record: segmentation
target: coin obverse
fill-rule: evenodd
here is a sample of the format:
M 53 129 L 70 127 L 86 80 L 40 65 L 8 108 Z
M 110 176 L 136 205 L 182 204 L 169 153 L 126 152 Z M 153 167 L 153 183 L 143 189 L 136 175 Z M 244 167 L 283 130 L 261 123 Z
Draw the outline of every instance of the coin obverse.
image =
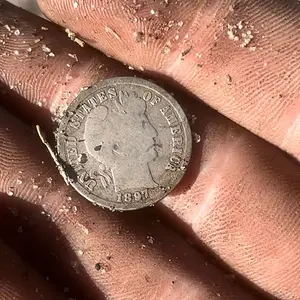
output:
M 71 184 L 78 192 L 88 200 L 100 206 L 119 211 L 133 210 L 152 205 L 163 198 L 172 191 L 182 178 L 184 174 L 190 159 L 192 147 L 191 131 L 186 117 L 182 109 L 172 96 L 160 87 L 146 80 L 134 77 L 118 77 L 102 81 L 81 92 L 67 109 L 58 129 L 57 140 L 58 157 Z

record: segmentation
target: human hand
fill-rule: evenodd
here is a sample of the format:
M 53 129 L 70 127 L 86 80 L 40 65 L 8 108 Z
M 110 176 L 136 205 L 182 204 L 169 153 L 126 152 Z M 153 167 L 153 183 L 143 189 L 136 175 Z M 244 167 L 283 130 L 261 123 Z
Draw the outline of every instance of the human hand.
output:
M 300 299 L 300 287 L 298 276 L 300 271 L 299 164 L 298 98 L 299 54 L 299 3 L 295 1 L 211 1 L 111 1 L 49 0 L 40 2 L 42 10 L 54 22 L 75 32 L 88 43 L 82 47 L 68 38 L 66 32 L 1 0 L 0 15 L 0 65 L 2 89 L 0 116 L 1 268 L 0 299 L 66 299 L 70 297 L 81 299 L 265 299 L 272 296 L 282 299 Z M 114 213 L 93 206 L 64 184 L 51 159 L 29 124 L 39 124 L 50 134 L 53 128 L 51 117 L 59 116 L 83 86 L 88 86 L 100 79 L 137 73 L 91 48 L 87 44 L 102 51 L 166 85 L 192 117 L 192 131 L 201 136 L 201 142 L 194 145 L 192 162 L 183 181 L 176 191 L 153 208 L 129 213 Z M 207 107 L 203 101 L 220 112 Z

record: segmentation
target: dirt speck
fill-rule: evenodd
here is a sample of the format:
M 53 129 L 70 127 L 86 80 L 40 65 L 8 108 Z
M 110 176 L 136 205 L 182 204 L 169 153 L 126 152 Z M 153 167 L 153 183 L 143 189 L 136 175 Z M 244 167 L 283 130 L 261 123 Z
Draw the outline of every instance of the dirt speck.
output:
M 158 16 L 158 11 L 154 10 L 156 9 L 151 9 L 150 12 L 151 15 Z
M 196 143 L 200 143 L 201 141 L 201 137 L 198 133 L 194 132 L 192 134 L 193 138 Z
M 101 273 L 102 274 L 104 274 L 110 270 L 109 266 L 104 264 L 98 263 L 95 264 L 95 269 Z
M 42 45 L 42 50 L 47 53 L 50 53 L 51 51 L 51 49 L 45 45 Z
M 118 33 L 110 27 L 109 26 L 105 26 L 105 30 L 108 34 L 109 33 L 115 38 L 120 41 L 121 39 Z
M 79 45 L 79 46 L 84 47 L 84 42 L 76 37 L 75 33 L 73 33 L 70 29 L 66 28 L 65 31 L 70 39 Z
M 175 41 L 179 40 L 180 36 L 178 35 L 179 34 L 175 35 L 174 39 Z
M 166 46 L 162 49 L 162 53 L 165 54 L 169 54 L 171 50 L 171 47 L 168 45 L 164 45 Z
M 7 195 L 10 196 L 14 196 L 14 192 L 11 190 L 7 192 Z
M 182 59 L 192 50 L 193 46 L 191 46 L 189 47 L 181 53 L 181 59 Z
M 236 33 L 236 27 L 234 24 L 233 26 L 229 24 L 227 26 L 228 31 L 227 29 L 227 34 L 230 40 L 237 41 L 239 40 L 239 36 Z
M 82 256 L 84 252 L 82 250 L 78 250 L 77 253 L 79 256 Z
M 10 33 L 11 31 L 11 29 L 9 25 L 5 24 L 4 26 Z
M 149 244 L 153 244 L 154 242 L 154 238 L 151 236 L 147 236 L 147 239 Z
M 232 77 L 228 74 L 227 73 L 226 77 L 229 84 L 232 83 Z
M 140 43 L 144 41 L 145 36 L 144 32 L 140 31 L 138 31 L 134 33 L 135 41 L 138 43 Z
M 197 119 L 197 116 L 193 114 L 192 115 L 188 115 L 188 119 L 191 125 L 194 125 Z
M 248 46 L 253 39 L 254 37 L 251 29 L 252 27 L 248 25 L 248 23 L 243 21 L 239 21 L 238 23 L 231 25 L 233 24 L 228 24 L 227 27 L 227 34 L 230 40 L 236 41 L 234 42 L 240 41 L 240 47 L 244 48 Z M 256 47 L 252 46 L 248 48 L 252 51 L 256 50 Z
M 76 274 L 79 274 L 80 273 L 79 268 L 78 262 L 76 261 L 71 261 L 71 266 L 74 270 Z
M 69 212 L 69 208 L 67 208 L 64 204 L 60 210 L 59 208 L 59 212 L 64 213 L 65 213 L 65 214 Z
M 77 55 L 75 54 L 68 53 L 68 56 L 76 60 L 77 63 L 78 60 Z
M 245 47 L 250 43 L 253 38 L 253 36 L 251 30 L 248 30 L 244 33 L 242 33 L 243 41 L 241 45 L 239 46 L 244 47 Z

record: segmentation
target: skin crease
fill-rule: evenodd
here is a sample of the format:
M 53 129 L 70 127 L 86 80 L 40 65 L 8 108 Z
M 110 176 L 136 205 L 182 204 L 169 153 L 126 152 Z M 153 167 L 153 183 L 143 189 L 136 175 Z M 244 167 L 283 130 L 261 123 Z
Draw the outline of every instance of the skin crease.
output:
M 3 112 L 1 119 L 1 191 L 6 194 L 10 186 L 16 186 L 18 171 L 26 168 L 26 181 L 16 189 L 17 197 L 42 208 L 51 215 L 54 224 L 70 244 L 89 278 L 86 282 L 95 282 L 95 296 L 99 288 L 108 299 L 149 299 L 149 294 L 155 299 L 165 298 L 174 299 L 219 299 L 219 294 L 226 299 L 263 299 L 263 296 L 255 296 L 237 282 L 228 287 L 228 277 L 218 268 L 210 263 L 204 271 L 203 243 L 229 266 L 258 287 L 281 299 L 300 299 L 300 289 L 297 276 L 300 270 L 298 204 L 299 192 L 299 165 L 280 150 L 268 144 L 212 110 L 193 100 L 185 99 L 185 105 L 197 118 L 192 130 L 201 134 L 202 142 L 195 145 L 193 163 L 181 187 L 159 205 L 158 209 L 164 218 L 177 229 L 194 240 L 199 247 L 198 253 L 191 249 L 182 239 L 160 224 L 155 226 L 148 214 L 134 215 L 139 220 L 136 225 L 130 218 L 96 209 L 77 196 L 73 197 L 75 204 L 68 204 L 67 197 L 69 192 L 51 167 L 42 165 L 41 160 L 48 161 L 46 152 L 40 158 L 36 153 L 38 142 L 35 136 L 30 144 L 23 139 L 30 133 L 23 132 L 21 123 Z M 69 40 L 53 26 L 14 9 L 5 3 L 0 11 L 0 21 L 11 25 L 14 19 L 19 19 L 18 27 L 24 35 L 5 38 L 5 45 L 0 43 L 1 57 L 2 82 L 13 87 L 13 91 L 35 105 L 42 98 L 42 106 L 55 114 L 58 107 L 69 102 L 80 87 L 102 78 L 128 73 L 129 71 L 86 46 L 82 48 Z M 244 86 L 233 82 L 234 88 L 217 84 L 218 93 L 210 87 L 209 70 L 222 78 L 222 72 L 211 67 L 204 71 L 207 83 L 205 88 L 203 79 L 183 73 L 184 68 L 162 61 L 157 50 L 162 48 L 163 44 L 159 38 L 149 51 L 139 51 L 140 44 L 126 38 L 128 45 L 123 45 L 125 39 L 119 30 L 109 24 L 123 38 L 119 39 L 104 30 L 91 39 L 81 32 L 93 46 L 102 45 L 101 49 L 114 55 L 127 55 L 119 58 L 137 67 L 147 61 L 146 70 L 172 77 L 208 102 L 216 101 L 214 106 L 237 121 L 228 111 L 230 105 L 232 114 L 236 109 L 234 103 L 225 101 L 228 89 L 235 89 L 236 96 L 242 94 Z M 251 118 L 247 118 L 247 108 L 238 114 L 248 120 L 248 129 L 277 144 L 267 126 L 262 126 L 258 133 L 252 125 L 251 120 L 266 119 L 272 115 L 275 104 L 261 109 L 259 115 L 250 104 Z M 48 2 L 48 8 L 44 2 L 40 3 L 47 15 L 59 23 L 63 20 L 68 23 L 64 25 L 77 31 L 68 12 L 70 8 L 62 1 Z M 95 28 L 93 10 L 79 8 L 71 10 L 73 19 L 78 17 L 77 25 L 89 32 L 84 16 L 89 16 L 91 26 Z M 113 252 L 112 267 L 103 275 L 95 271 L 95 258 L 105 260 L 107 249 Z M 105 18 L 98 18 L 96 22 L 121 22 L 116 13 L 118 7 L 121 12 L 121 2 L 117 1 Z M 292 75 L 286 88 L 292 90 L 295 76 L 294 65 L 289 65 L 287 52 L 283 50 L 284 54 L 280 59 L 287 64 Z M 222 14 L 222 7 L 216 15 L 205 13 L 205 6 L 199 5 L 199 17 L 203 16 L 206 23 Z M 267 105 L 267 98 L 272 88 L 267 84 L 261 84 L 261 106 Z M 64 259 L 59 246 L 52 245 L 68 273 L 75 265 Z M 165 250 L 175 244 L 172 257 L 181 256 L 180 263 L 169 264 L 168 257 L 161 248 Z M 241 57 L 228 66 L 232 72 L 237 71 L 244 54 L 247 59 L 250 52 L 241 52 Z M 66 54 L 75 52 L 79 60 L 71 69 L 65 65 L 72 59 Z M 43 41 L 35 44 L 38 35 L 33 30 L 45 25 L 50 30 L 37 33 L 43 37 Z M 55 53 L 55 57 L 46 59 L 42 47 L 44 43 Z M 34 189 L 30 178 L 40 177 L 38 191 Z M 24 51 L 31 45 L 36 45 L 29 57 L 24 56 Z M 97 14 L 108 9 L 105 4 L 99 1 Z M 75 215 L 65 210 L 74 206 L 81 208 Z M 127 228 L 128 222 L 133 225 L 116 237 L 117 228 Z M 48 175 L 55 177 L 53 187 L 46 184 Z M 19 98 L 10 96 L 6 103 L 16 104 Z M 122 27 L 130 29 L 132 24 L 124 18 Z M 37 116 L 31 116 L 33 122 L 47 123 Z M 292 123 L 293 115 L 276 114 L 281 119 L 289 117 Z M 208 55 L 211 45 L 207 42 L 203 56 Z M 40 232 L 35 238 L 39 241 L 47 242 Z M 197 82 L 197 90 L 184 82 Z M 135 62 L 129 53 L 133 46 L 135 50 Z M 149 230 L 154 239 L 153 245 L 148 242 Z M 297 156 L 291 149 L 297 148 L 291 144 L 291 148 L 282 148 Z M 207 41 L 216 33 L 207 31 Z M 11 239 L 3 232 L 7 243 L 12 243 Z M 278 130 L 284 130 L 282 123 L 278 123 Z M 0 33 L 7 34 L 7 29 L 2 27 Z M 151 26 L 159 26 L 159 22 L 150 22 Z M 285 13 L 284 9 L 278 9 L 278 15 Z M 142 228 L 140 232 L 132 229 L 138 226 Z M 143 244 L 147 244 L 146 251 L 140 248 Z M 151 53 L 151 57 L 145 59 L 145 53 Z M 238 54 L 245 49 L 235 48 Z M 284 84 L 276 78 L 276 85 Z M 224 91 L 223 97 L 218 97 L 220 91 Z M 177 53 L 183 53 L 178 45 Z M 268 71 L 277 75 L 273 68 Z M 192 26 L 201 26 L 196 21 Z M 242 104 L 244 98 L 240 96 L 239 100 Z M 291 24 L 297 27 L 297 20 Z M 187 56 L 183 63 L 189 63 Z M 266 19 L 266 25 L 272 20 Z M 14 52 L 18 48 L 19 56 Z M 145 281 L 145 272 L 149 277 Z M 260 14 L 264 15 L 263 6 Z M 176 284 L 171 283 L 175 277 Z

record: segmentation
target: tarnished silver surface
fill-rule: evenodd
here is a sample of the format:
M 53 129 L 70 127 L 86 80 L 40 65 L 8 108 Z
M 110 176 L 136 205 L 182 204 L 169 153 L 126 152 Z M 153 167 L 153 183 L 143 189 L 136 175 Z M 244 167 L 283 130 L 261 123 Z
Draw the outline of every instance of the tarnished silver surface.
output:
M 120 77 L 105 80 L 80 93 L 67 110 L 58 130 L 57 139 L 57 146 L 59 158 L 72 186 L 87 199 L 98 205 L 114 210 L 133 210 L 152 205 L 166 196 L 179 182 L 184 174 L 190 158 L 192 145 L 190 128 L 186 117 L 180 106 L 170 94 L 151 82 L 135 77 Z

